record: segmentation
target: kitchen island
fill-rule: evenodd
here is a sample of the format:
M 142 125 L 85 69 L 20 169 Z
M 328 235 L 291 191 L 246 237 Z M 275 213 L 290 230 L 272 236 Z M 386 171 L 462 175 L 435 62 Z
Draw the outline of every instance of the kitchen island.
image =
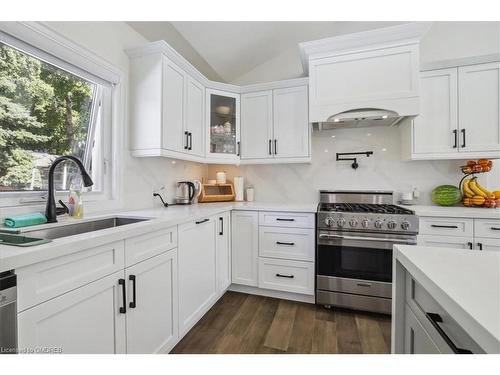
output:
M 468 353 L 500 353 L 500 252 L 476 251 L 431 247 L 394 245 L 393 261 L 392 353 Z

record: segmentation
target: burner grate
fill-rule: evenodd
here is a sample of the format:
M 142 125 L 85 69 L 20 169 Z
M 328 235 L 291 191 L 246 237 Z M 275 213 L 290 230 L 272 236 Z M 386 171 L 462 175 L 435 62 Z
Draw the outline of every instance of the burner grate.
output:
M 396 205 L 388 204 L 373 204 L 351 203 L 322 203 L 319 208 L 320 211 L 342 212 L 351 213 L 367 213 L 390 214 L 403 214 L 410 215 L 414 214 L 414 212 L 405 208 Z

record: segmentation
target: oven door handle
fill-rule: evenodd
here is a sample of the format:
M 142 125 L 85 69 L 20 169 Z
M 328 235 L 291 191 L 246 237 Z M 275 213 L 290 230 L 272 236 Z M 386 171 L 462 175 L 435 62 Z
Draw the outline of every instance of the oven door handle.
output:
M 334 239 L 357 240 L 367 241 L 386 242 L 396 242 L 402 244 L 407 244 L 412 245 L 416 244 L 416 240 L 411 239 L 403 240 L 405 239 L 393 238 L 386 238 L 368 237 L 346 236 L 340 235 L 324 234 L 320 234 L 318 239 Z

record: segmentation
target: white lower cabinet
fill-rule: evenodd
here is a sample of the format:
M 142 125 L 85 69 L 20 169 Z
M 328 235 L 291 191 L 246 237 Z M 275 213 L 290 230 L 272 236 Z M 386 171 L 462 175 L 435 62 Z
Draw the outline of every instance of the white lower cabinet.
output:
M 216 247 L 217 267 L 216 271 L 217 275 L 217 290 L 219 294 L 224 293 L 229 287 L 231 283 L 231 216 L 230 212 L 226 212 L 215 217 L 217 222 L 216 227 Z
M 164 353 L 173 348 L 178 338 L 178 317 L 177 248 L 139 263 L 126 269 L 125 277 L 127 284 L 127 291 L 128 295 L 126 308 L 127 336 L 127 353 L 137 354 Z
M 494 239 L 490 238 L 476 237 L 475 240 L 475 248 L 479 250 L 490 251 L 495 251 L 500 252 L 500 238 Z
M 185 334 L 200 319 L 216 300 L 217 296 L 216 261 L 216 241 L 215 237 L 216 229 L 216 220 L 213 218 L 206 218 L 197 221 L 179 225 L 178 230 L 179 304 L 179 331 L 181 336 Z
M 407 304 L 405 310 L 405 331 L 404 335 L 405 339 L 404 344 L 404 354 L 440 354 L 440 351 L 432 339 L 411 310 Z
M 119 279 L 123 280 L 124 274 L 122 270 L 33 307 L 18 314 L 18 322 L 19 348 L 21 352 L 34 353 L 40 350 L 53 348 L 57 351 L 67 354 L 95 354 L 126 353 L 126 315 L 120 312 L 118 307 L 123 307 L 125 303 L 122 292 L 123 285 L 119 285 Z
M 258 282 L 258 253 L 259 249 L 258 240 L 259 236 L 258 229 L 259 216 L 257 211 L 232 211 L 232 283 L 237 284 L 251 286 L 257 286 Z
M 288 260 L 265 258 L 259 256 L 259 288 L 276 290 L 302 294 L 314 295 L 314 263 Z
M 418 235 L 417 238 L 417 243 L 419 246 L 440 247 L 466 249 L 472 250 L 474 245 L 472 236 L 468 237 L 441 236 L 429 235 Z

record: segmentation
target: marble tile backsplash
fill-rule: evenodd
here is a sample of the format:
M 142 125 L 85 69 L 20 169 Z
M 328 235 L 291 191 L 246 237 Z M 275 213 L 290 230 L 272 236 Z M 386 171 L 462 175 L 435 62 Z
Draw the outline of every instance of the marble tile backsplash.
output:
M 209 178 L 214 178 L 216 172 L 220 170 L 226 171 L 230 180 L 235 176 L 244 176 L 246 185 L 252 184 L 255 188 L 255 201 L 282 203 L 283 202 L 310 203 L 318 201 L 318 191 L 322 189 L 391 190 L 396 192 L 409 191 L 415 188 L 421 192 L 419 204 L 431 204 L 430 193 L 435 186 L 445 184 L 457 184 L 462 175 L 458 166 L 463 165 L 463 160 L 421 161 L 402 161 L 401 152 L 400 129 L 389 127 L 371 127 L 373 128 L 333 130 L 320 132 L 314 131 L 312 137 L 312 163 L 306 164 L 246 165 L 247 166 L 209 165 L 208 170 Z M 339 162 L 335 161 L 337 152 L 361 152 L 363 151 L 374 151 L 373 155 L 369 157 L 362 156 L 358 157 L 359 169 L 353 170 L 350 161 Z M 495 165 L 493 171 L 486 176 L 480 176 L 486 186 L 492 189 L 496 187 L 500 188 L 499 165 Z

